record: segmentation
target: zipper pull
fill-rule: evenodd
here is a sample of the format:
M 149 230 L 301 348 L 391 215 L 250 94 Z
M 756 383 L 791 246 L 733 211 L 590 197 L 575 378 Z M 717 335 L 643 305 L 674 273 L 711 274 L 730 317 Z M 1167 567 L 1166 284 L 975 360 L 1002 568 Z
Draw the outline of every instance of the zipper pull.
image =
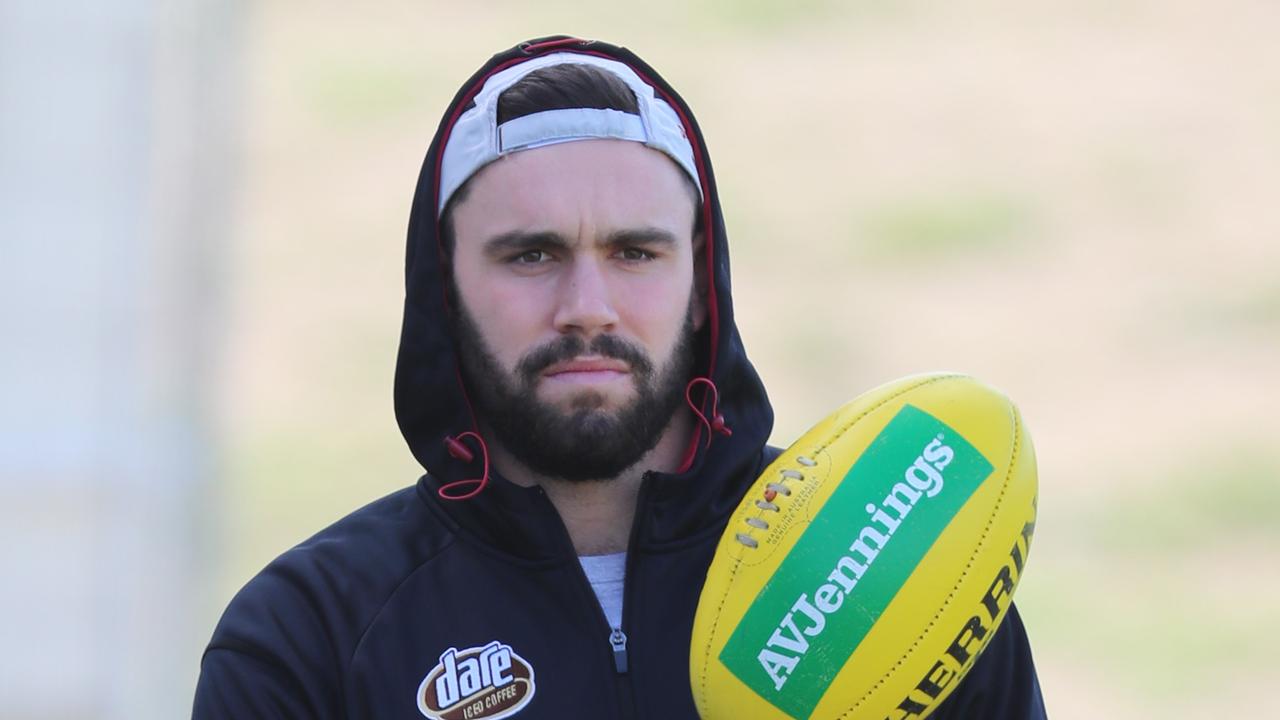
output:
M 615 666 L 617 673 L 624 674 L 628 672 L 627 643 L 627 635 L 619 628 L 614 628 L 610 636 L 609 641 L 612 649 Z

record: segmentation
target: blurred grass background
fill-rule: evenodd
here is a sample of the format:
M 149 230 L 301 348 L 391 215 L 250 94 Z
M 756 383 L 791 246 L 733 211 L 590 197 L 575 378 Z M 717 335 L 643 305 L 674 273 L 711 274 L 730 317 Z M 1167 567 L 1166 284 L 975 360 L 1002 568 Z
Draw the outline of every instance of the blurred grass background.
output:
M 1081 0 L 1049 3 L 717 0 L 616 5 L 494 0 L 469 5 L 401 0 L 367 4 L 275 0 L 246 5 L 244 141 L 227 293 L 231 306 L 220 422 L 226 442 L 217 545 L 224 553 L 202 637 L 233 592 L 272 557 L 359 505 L 414 481 L 419 472 L 396 428 L 391 405 L 392 374 L 401 313 L 404 230 L 419 166 L 440 115 L 460 83 L 492 53 L 533 36 L 563 32 L 628 45 L 663 73 L 698 113 L 715 166 L 731 241 L 740 327 L 778 412 L 774 443 L 785 445 L 835 405 L 882 381 L 929 369 L 965 370 L 1003 389 L 1019 403 L 1036 441 L 1041 473 L 1041 519 L 1018 602 L 1030 631 L 1049 711 L 1056 717 L 1266 717 L 1280 714 L 1271 655 L 1280 627 L 1274 594 L 1280 589 L 1280 464 L 1274 411 L 1280 396 L 1280 44 L 1280 5 L 1265 0 Z

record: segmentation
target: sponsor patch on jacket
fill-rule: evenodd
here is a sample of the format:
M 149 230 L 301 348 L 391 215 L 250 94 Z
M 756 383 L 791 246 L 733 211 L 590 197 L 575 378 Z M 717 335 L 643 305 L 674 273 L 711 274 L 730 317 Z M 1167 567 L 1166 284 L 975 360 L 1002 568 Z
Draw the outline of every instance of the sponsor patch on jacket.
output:
M 533 667 L 507 645 L 495 640 L 482 647 L 473 647 L 460 650 L 451 647 L 441 654 L 438 664 L 425 676 L 417 691 L 417 704 L 421 713 L 432 720 L 496 720 L 514 715 L 526 706 L 536 692 Z

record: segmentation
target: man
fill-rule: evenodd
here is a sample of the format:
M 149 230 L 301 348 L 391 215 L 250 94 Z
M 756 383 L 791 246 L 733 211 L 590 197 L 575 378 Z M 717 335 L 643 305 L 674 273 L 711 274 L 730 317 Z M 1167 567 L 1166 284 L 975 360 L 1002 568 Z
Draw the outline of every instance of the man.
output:
M 765 447 L 773 417 L 763 386 L 746 357 L 732 317 L 726 237 L 709 160 L 689 108 L 655 72 L 628 51 L 597 42 L 557 37 L 527 42 L 494 57 L 463 86 L 445 115 L 420 175 L 409 228 L 405 314 L 395 389 L 397 419 L 414 454 L 429 472 L 416 485 L 362 508 L 276 560 L 242 590 L 225 613 L 205 654 L 195 704 L 196 718 L 695 718 L 687 670 L 692 619 L 707 566 L 731 510 L 776 451 Z M 987 650 L 935 718 L 1027 718 L 1044 714 L 1024 632 L 1013 610 Z

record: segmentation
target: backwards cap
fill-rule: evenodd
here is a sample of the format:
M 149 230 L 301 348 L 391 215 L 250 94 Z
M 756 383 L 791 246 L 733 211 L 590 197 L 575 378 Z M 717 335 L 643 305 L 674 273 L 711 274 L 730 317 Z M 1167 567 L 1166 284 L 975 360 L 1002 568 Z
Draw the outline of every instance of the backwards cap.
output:
M 671 106 L 665 101 L 627 65 L 616 60 L 575 53 L 550 53 L 509 67 L 489 77 L 469 108 L 457 119 L 443 151 L 437 212 L 438 217 L 458 188 L 483 167 L 506 154 L 563 142 L 603 138 L 640 142 L 671 157 L 691 178 L 701 197 L 701 184 L 691 147 L 679 118 Z M 498 100 L 503 92 L 534 70 L 560 64 L 579 64 L 595 66 L 613 74 L 626 83 L 636 97 L 639 115 L 608 109 L 582 108 L 548 110 L 513 119 L 499 125 L 497 121 Z

